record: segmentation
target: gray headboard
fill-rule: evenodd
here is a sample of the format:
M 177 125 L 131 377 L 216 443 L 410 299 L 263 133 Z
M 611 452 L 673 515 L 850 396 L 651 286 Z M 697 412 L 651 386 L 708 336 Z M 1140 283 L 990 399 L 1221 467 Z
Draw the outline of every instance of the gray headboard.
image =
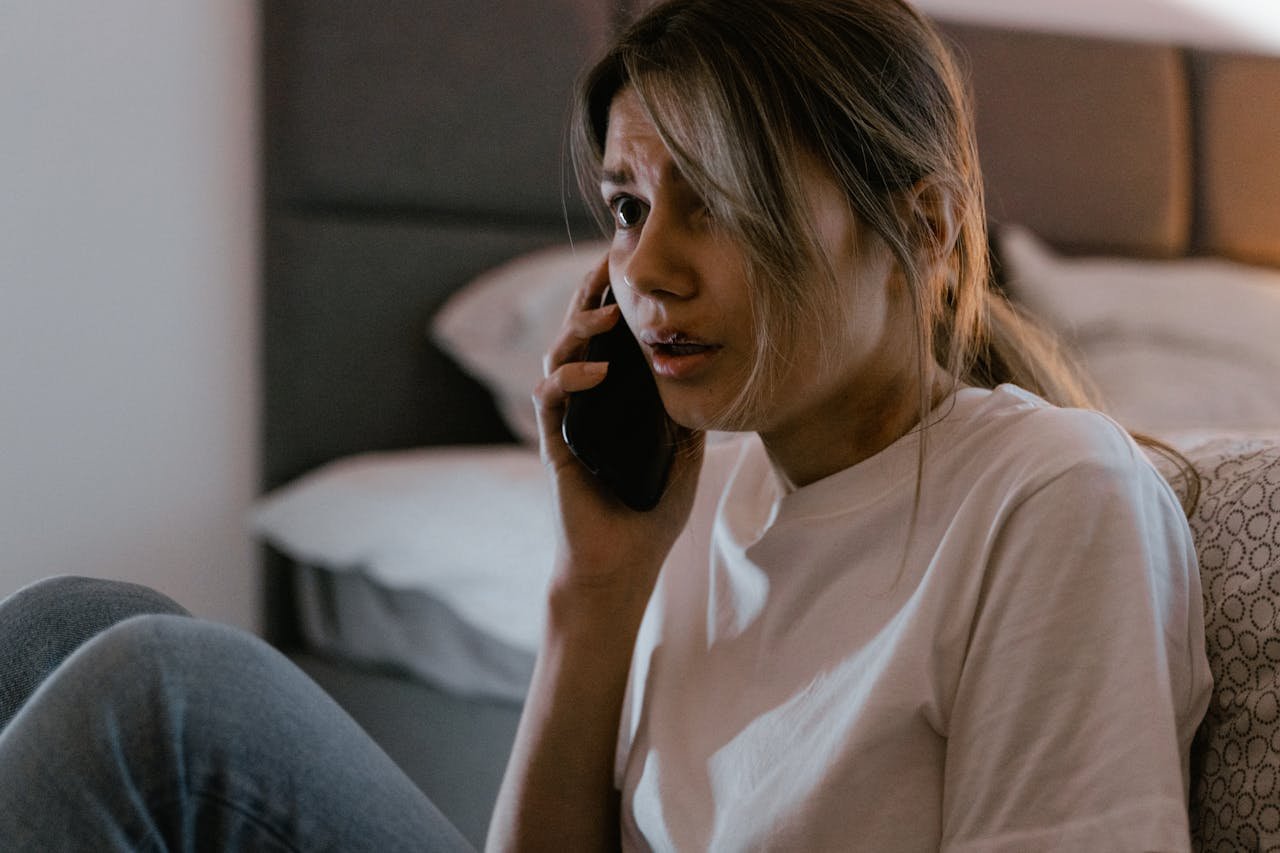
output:
M 269 489 L 329 460 L 356 452 L 421 445 L 511 440 L 487 392 L 427 341 L 428 320 L 450 294 L 480 271 L 527 250 L 566 240 L 570 229 L 586 234 L 585 215 L 566 185 L 562 140 L 572 82 L 587 58 L 601 47 L 615 21 L 610 4 L 588 0 L 541 0 L 537 3 L 496 3 L 471 0 L 371 0 L 357 4 L 318 0 L 271 0 L 262 4 L 265 201 L 262 326 L 262 488 Z M 264 584 L 267 636 L 283 646 L 295 641 L 290 575 L 278 554 L 267 552 Z
M 296 0 L 273 0 L 264 4 L 265 238 L 263 316 L 263 488 L 272 488 L 330 459 L 365 450 L 510 439 L 487 393 L 426 340 L 427 321 L 447 296 L 477 273 L 529 249 L 592 233 L 566 177 L 562 134 L 572 80 L 622 15 L 608 0 L 540 0 L 536 3 L 484 3 L 473 0 L 371 0 L 359 4 Z M 948 25 L 973 74 L 992 218 L 1029 225 L 1061 249 L 1156 256 L 1213 253 L 1280 265 L 1280 60 L 1204 54 L 1172 46 L 1133 44 Z M 268 626 L 276 638 L 289 607 L 288 587 L 268 569 Z
M 358 4 L 287 0 L 264 3 L 266 229 L 264 286 L 264 486 L 272 487 L 336 456 L 367 449 L 509 439 L 486 394 L 426 341 L 427 319 L 450 293 L 478 272 L 523 251 L 566 239 L 569 224 L 586 233 L 585 215 L 566 184 L 561 148 L 573 77 L 608 34 L 613 15 L 606 4 L 580 0 L 541 0 L 537 3 L 478 3 L 473 0 L 376 0 Z

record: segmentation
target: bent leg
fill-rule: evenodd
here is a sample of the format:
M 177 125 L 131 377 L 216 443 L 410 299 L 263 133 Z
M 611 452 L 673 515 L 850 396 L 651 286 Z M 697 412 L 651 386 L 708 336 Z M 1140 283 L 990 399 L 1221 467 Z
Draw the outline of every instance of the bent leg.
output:
M 316 685 L 274 649 L 254 637 L 226 626 L 171 616 L 141 616 L 108 629 L 74 653 L 36 693 L 0 737 L 0 849 L 131 850 L 144 849 L 365 850 L 387 853 L 402 850 L 470 850 L 466 841 L 372 740 Z
M 35 690 L 62 661 L 85 642 L 107 628 L 132 616 L 151 613 L 187 615 L 187 611 L 170 598 L 145 587 L 127 583 L 64 575 L 29 584 L 0 602 L 0 729 L 4 728 Z

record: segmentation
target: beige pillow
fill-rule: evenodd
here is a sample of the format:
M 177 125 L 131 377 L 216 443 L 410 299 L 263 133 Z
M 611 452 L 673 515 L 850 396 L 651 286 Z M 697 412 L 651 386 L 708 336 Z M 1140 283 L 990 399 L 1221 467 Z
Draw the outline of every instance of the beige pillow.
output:
M 1200 564 L 1204 599 L 1207 652 L 1214 683 L 1209 708 L 1193 742 L 1190 811 L 1193 840 L 1197 850 L 1273 850 L 1280 846 L 1280 433 L 1271 436 L 1231 434 L 1170 437 L 1191 460 L 1202 479 L 1200 501 L 1189 520 Z M 1159 459 L 1157 464 L 1168 477 L 1172 467 Z

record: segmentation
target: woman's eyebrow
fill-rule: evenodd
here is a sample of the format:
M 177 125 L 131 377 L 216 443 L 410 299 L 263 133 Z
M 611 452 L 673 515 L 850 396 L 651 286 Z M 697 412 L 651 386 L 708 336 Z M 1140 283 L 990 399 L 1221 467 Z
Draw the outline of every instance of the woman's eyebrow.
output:
M 619 168 L 615 169 L 605 168 L 602 173 L 601 184 L 625 185 L 631 183 L 631 172 L 625 168 Z
M 612 168 L 606 166 L 601 171 L 601 185 L 627 186 L 634 183 L 633 173 L 626 165 Z M 662 170 L 664 179 L 674 184 L 688 187 L 689 183 L 684 174 L 674 163 L 667 163 Z

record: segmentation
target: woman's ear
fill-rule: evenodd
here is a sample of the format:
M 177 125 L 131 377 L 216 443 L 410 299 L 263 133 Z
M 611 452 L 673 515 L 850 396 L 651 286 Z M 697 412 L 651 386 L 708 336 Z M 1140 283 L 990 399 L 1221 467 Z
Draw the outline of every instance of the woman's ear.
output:
M 954 194 L 948 187 L 933 179 L 925 178 L 903 192 L 899 199 L 900 214 L 911 219 L 929 237 L 937 257 L 944 257 L 950 254 L 958 238 L 959 229 L 958 224 L 959 217 Z

